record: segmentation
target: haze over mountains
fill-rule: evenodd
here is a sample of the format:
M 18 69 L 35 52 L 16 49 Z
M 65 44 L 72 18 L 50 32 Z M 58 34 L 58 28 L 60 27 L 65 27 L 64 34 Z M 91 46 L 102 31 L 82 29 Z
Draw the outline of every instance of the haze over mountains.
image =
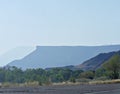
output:
M 3 66 L 17 59 L 22 59 L 23 58 L 27 55 L 35 50 L 35 47 L 25 46 L 21 46 L 23 47 L 17 47 L 12 49 L 1 55 L 0 54 L 0 59 L 1 65 L 0 66 Z
M 116 51 L 120 50 L 120 45 L 110 45 L 108 46 L 38 46 L 37 45 L 36 50 L 35 50 L 29 54 L 24 57 L 24 58 L 18 60 L 14 60 L 7 65 L 14 66 L 24 69 L 29 68 L 42 68 L 59 67 L 73 65 L 78 65 L 91 58 L 92 58 L 101 53 L 106 53 L 114 51 Z

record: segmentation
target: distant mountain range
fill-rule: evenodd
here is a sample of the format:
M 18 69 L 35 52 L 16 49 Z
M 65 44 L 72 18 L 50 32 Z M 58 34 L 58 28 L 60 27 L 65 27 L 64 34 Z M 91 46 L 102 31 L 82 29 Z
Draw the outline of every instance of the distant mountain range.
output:
M 93 60 L 89 59 L 96 56 L 96 55 L 100 54 L 99 56 L 97 57 L 101 58 L 103 57 L 102 61 L 103 60 L 104 61 L 112 55 L 112 52 L 111 55 L 107 55 L 107 57 L 105 54 L 101 54 L 100 53 L 106 53 L 114 51 L 116 51 L 120 50 L 120 45 L 110 45 L 108 46 L 38 46 L 37 45 L 36 50 L 35 50 L 23 58 L 18 60 L 14 60 L 7 65 L 14 66 L 24 69 L 29 68 L 44 68 L 59 67 L 73 65 L 78 66 L 76 67 L 81 68 L 81 66 L 84 66 L 84 70 L 86 68 L 91 68 L 90 66 L 85 66 L 85 64 L 89 65 L 87 64 L 89 63 L 83 63 L 84 61 L 88 60 L 89 62 L 96 63 L 93 61 L 99 61 L 98 66 L 100 62 L 101 64 L 101 61 L 94 59 L 96 60 L 92 59 Z M 80 65 L 82 62 L 83 64 L 84 65 Z M 74 66 L 69 66 L 72 67 Z M 91 67 L 93 68 L 95 67 Z

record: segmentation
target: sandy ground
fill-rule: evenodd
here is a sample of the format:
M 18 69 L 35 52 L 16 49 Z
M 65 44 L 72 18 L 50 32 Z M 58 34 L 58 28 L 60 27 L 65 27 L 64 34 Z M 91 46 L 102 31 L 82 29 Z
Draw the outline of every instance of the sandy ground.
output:
M 71 85 L 55 86 L 49 86 L 33 87 L 18 87 L 4 88 L 0 88 L 0 94 L 120 94 L 120 84 L 102 84 L 100 85 Z

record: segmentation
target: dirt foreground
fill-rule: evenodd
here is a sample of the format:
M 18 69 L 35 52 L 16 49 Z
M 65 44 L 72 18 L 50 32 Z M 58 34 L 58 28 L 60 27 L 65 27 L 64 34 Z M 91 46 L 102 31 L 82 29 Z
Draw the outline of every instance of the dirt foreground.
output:
M 0 88 L 0 94 L 120 94 L 120 84 L 100 84 L 98 85 L 70 85 L 54 86 L 48 86 L 32 87 L 13 87 L 9 88 L 11 87 L 5 88 Z M 117 93 L 112 93 L 112 92 L 116 92 Z

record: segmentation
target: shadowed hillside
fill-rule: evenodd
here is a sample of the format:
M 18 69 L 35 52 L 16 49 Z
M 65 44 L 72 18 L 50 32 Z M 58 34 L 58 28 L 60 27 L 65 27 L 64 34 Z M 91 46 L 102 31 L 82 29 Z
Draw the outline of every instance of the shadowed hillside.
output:
M 112 56 L 116 54 L 120 54 L 120 51 L 116 52 L 104 53 L 102 53 L 92 58 L 77 66 L 77 68 L 79 68 L 83 70 L 95 70 L 99 68 L 99 66 L 100 68 L 102 64 L 109 60 Z

